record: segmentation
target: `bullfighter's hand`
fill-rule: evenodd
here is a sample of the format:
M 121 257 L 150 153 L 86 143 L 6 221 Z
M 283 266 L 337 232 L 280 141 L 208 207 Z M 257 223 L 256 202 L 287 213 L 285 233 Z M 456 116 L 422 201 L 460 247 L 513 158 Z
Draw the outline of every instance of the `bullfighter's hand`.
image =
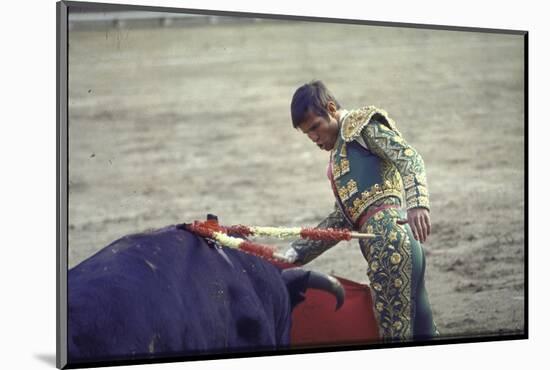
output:
M 290 247 L 285 253 L 285 257 L 289 263 L 294 263 L 296 260 L 298 256 L 297 252 L 294 248 Z
M 426 241 L 431 232 L 431 223 L 428 209 L 420 207 L 408 209 L 407 216 L 407 220 L 399 220 L 397 224 L 403 224 L 408 223 L 415 239 L 423 243 Z

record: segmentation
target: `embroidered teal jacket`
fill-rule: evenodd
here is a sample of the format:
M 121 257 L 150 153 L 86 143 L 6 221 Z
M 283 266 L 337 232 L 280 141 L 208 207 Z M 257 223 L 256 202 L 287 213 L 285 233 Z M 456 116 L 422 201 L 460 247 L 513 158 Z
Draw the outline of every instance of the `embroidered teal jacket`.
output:
M 407 209 L 418 207 L 429 208 L 429 197 L 424 162 L 418 152 L 405 141 L 386 111 L 370 106 L 343 113 L 340 122 L 340 134 L 331 155 L 328 173 L 336 200 L 335 210 L 317 226 L 320 227 L 353 228 L 362 216 L 371 209 L 383 204 L 403 205 L 405 200 Z M 334 245 L 335 242 L 299 240 L 290 244 L 298 252 L 298 262 L 307 263 Z

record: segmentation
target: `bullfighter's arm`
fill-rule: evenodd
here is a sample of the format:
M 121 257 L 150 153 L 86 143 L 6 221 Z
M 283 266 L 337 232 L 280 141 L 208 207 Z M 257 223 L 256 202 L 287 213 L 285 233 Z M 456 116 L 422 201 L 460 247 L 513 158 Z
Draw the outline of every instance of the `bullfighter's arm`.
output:
M 431 223 L 429 213 L 429 198 L 424 161 L 418 152 L 404 140 L 399 132 L 391 122 L 386 120 L 384 116 L 380 120 L 372 119 L 363 129 L 361 133 L 370 150 L 385 160 L 394 164 L 400 173 L 403 182 L 405 194 L 407 211 L 407 221 L 411 228 L 414 238 L 424 243 L 431 232 Z
M 377 155 L 386 160 L 393 163 L 397 168 L 402 178 L 405 192 L 407 209 L 420 207 L 429 209 L 429 198 L 424 161 L 418 152 L 404 140 L 397 130 L 392 129 L 382 122 L 374 118 L 365 127 L 361 134 L 369 149 Z
M 325 241 L 301 239 L 291 243 L 290 253 L 294 249 L 296 258 L 294 262 L 298 264 L 304 264 L 308 263 L 338 243 L 337 241 Z M 345 219 L 337 205 L 335 204 L 334 210 L 322 221 L 317 226 L 317 228 L 350 228 L 349 222 Z

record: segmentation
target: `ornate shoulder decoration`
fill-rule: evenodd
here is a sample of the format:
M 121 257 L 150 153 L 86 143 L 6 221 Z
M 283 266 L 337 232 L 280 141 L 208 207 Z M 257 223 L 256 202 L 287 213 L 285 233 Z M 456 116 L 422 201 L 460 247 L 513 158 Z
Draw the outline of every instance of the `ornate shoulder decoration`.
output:
M 342 139 L 346 142 L 350 142 L 359 136 L 362 130 L 376 114 L 381 117 L 384 124 L 388 126 L 390 129 L 395 131 L 399 134 L 393 121 L 384 110 L 372 106 L 368 106 L 352 111 L 346 115 L 343 120 L 341 133 Z

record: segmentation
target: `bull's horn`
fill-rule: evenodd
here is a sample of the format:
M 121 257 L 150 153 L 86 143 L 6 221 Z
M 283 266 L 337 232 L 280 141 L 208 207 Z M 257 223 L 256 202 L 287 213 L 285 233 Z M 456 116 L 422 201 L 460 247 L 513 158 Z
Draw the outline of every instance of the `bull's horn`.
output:
M 336 305 L 336 311 L 342 306 L 345 298 L 345 291 L 343 287 L 339 281 L 335 278 L 329 275 L 322 273 L 314 271 L 309 271 L 309 277 L 307 285 L 307 288 L 317 289 L 325 291 L 335 296 L 337 302 Z M 288 275 L 296 274 L 305 272 L 300 268 L 290 268 L 282 272 L 283 274 Z
M 335 295 L 337 301 L 336 306 L 337 311 L 343 304 L 345 297 L 345 291 L 342 285 L 337 279 L 332 276 L 318 272 L 314 271 L 310 271 L 309 286 L 314 289 L 320 289 Z

